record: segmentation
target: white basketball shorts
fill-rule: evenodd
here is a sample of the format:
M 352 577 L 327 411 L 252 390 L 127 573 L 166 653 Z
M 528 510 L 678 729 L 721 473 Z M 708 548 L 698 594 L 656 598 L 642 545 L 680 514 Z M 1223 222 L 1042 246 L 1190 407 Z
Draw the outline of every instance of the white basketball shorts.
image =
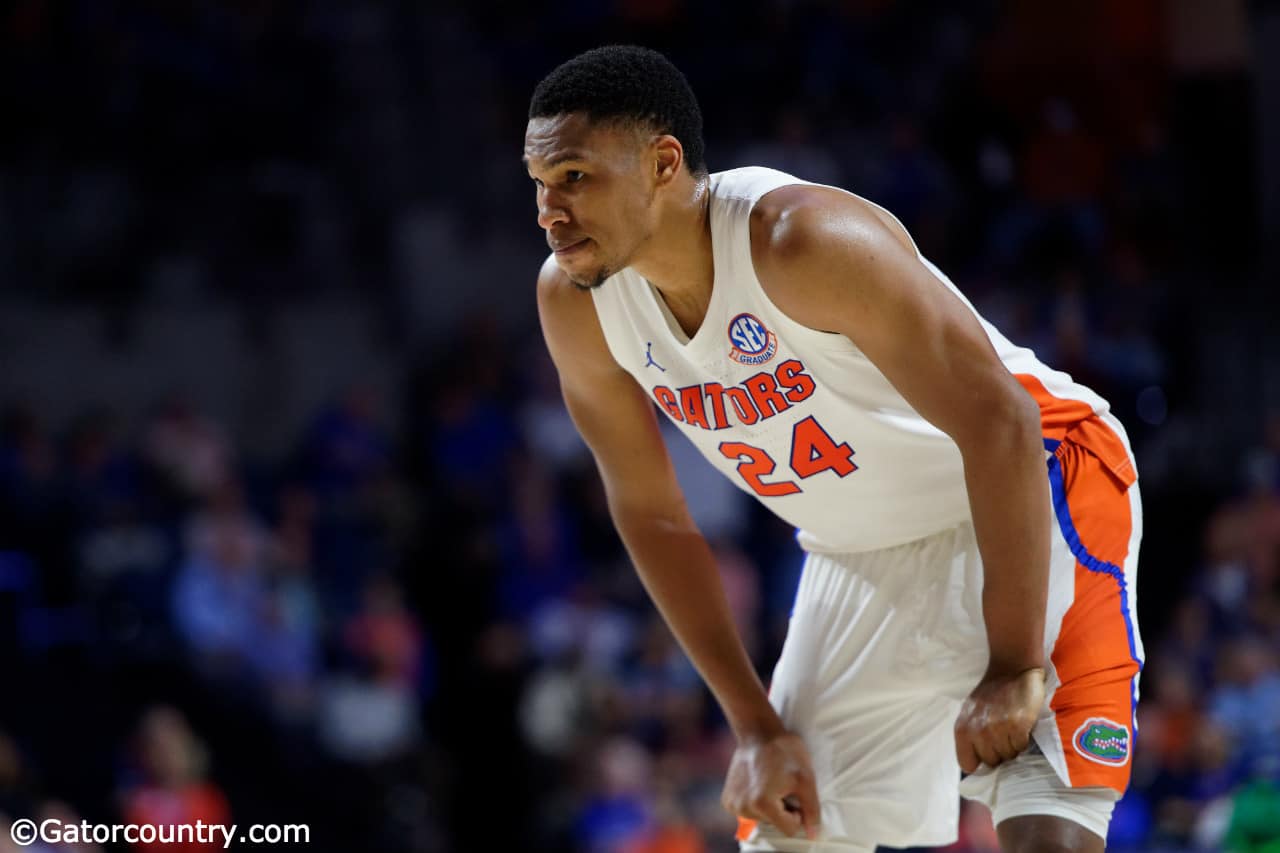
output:
M 842 555 L 808 554 L 784 646 L 772 678 L 770 700 L 789 729 L 803 736 L 812 756 L 822 808 L 820 841 L 785 838 L 769 825 L 742 820 L 738 836 L 743 851 L 796 851 L 800 853 L 852 853 L 876 848 L 946 845 L 956 840 L 960 794 L 987 803 L 996 821 L 1027 814 L 1057 814 L 1104 837 L 1114 803 L 1127 786 L 1141 647 L 1133 608 L 1141 511 L 1136 485 L 1114 479 L 1090 453 L 1065 441 L 1048 460 L 1054 496 L 1049 602 L 1046 618 L 1046 702 L 1032 735 L 1035 745 L 1015 761 L 961 780 L 952 730 L 962 702 L 984 673 L 989 651 L 981 607 L 983 570 L 972 525 L 967 523 L 918 541 L 879 551 Z

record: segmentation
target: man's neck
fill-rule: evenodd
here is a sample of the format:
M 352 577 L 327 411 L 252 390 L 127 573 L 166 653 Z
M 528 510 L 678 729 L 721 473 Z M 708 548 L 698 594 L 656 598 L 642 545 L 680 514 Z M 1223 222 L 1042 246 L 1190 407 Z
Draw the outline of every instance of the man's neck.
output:
M 691 337 L 701 324 L 710 301 L 714 276 L 714 267 L 709 216 L 710 196 L 709 178 L 688 178 L 691 192 L 666 212 L 658 229 L 649 240 L 644 253 L 631 264 L 634 270 L 656 287 L 685 332 Z

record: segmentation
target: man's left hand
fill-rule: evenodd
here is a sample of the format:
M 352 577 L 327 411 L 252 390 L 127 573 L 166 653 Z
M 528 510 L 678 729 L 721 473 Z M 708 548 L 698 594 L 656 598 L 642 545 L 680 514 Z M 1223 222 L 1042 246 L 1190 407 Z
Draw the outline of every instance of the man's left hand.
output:
M 993 768 L 1006 761 L 1014 759 L 1029 745 L 1031 732 L 1044 702 L 1044 670 L 1039 666 L 1010 675 L 987 673 L 964 702 L 954 728 L 956 752 L 960 766 L 967 773 L 975 772 L 981 763 Z

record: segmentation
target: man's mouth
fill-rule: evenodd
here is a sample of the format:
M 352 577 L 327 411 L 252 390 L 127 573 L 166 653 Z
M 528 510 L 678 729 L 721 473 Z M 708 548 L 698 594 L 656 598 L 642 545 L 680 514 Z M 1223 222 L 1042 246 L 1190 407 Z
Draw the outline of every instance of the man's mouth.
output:
M 571 241 L 554 242 L 551 244 L 554 252 L 558 256 L 563 256 L 571 253 L 583 247 L 588 243 L 590 238 L 582 238 L 577 240 Z

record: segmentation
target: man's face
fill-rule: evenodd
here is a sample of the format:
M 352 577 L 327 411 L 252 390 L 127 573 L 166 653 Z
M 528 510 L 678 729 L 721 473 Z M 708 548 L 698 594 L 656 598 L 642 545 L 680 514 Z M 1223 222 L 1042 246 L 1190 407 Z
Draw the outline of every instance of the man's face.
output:
M 546 232 L 548 241 L 562 270 L 579 287 L 594 288 L 628 265 L 637 250 L 654 231 L 654 180 L 645 167 L 647 146 L 641 131 L 607 123 L 593 124 L 581 112 L 529 120 L 525 135 L 524 160 L 537 188 L 538 223 Z

